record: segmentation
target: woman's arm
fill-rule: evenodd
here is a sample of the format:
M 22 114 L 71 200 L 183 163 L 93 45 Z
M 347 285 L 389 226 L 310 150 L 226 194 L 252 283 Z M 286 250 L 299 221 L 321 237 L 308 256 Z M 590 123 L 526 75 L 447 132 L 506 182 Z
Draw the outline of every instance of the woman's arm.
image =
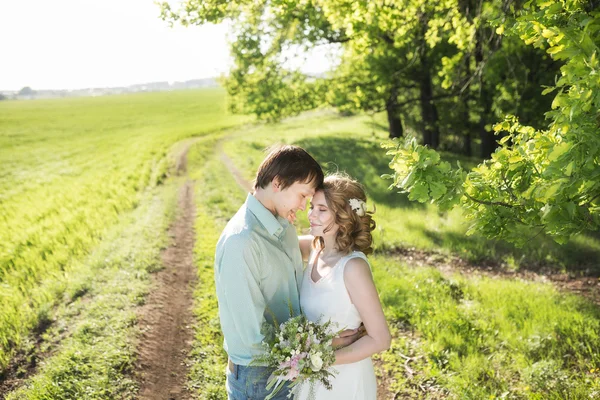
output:
M 356 307 L 365 326 L 366 330 L 366 335 L 350 345 L 340 349 L 335 352 L 336 360 L 335 364 L 339 365 L 356 362 L 364 359 L 374 354 L 389 349 L 391 342 L 391 337 L 390 333 L 368 263 L 364 260 L 360 258 L 353 258 L 347 262 L 344 273 L 344 279 L 347 290 L 353 303 Z
M 314 236 L 310 235 L 306 235 L 302 236 L 299 236 L 299 243 L 303 261 L 307 261 L 309 257 L 311 250 L 312 246 L 312 242 L 314 238 Z

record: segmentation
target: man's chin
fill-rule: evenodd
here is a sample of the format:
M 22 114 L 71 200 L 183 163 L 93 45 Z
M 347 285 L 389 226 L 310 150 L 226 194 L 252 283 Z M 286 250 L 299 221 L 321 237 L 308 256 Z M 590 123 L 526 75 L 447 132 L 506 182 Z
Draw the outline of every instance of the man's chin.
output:
M 296 220 L 297 219 L 296 214 L 295 212 L 290 212 L 287 217 L 287 219 L 290 223 L 294 223 Z

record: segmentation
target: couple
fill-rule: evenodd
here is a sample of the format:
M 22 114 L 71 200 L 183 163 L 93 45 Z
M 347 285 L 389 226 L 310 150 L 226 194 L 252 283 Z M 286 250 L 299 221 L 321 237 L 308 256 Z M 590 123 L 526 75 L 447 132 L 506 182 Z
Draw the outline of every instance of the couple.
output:
M 269 393 L 265 387 L 271 371 L 259 366 L 249 366 L 253 359 L 263 353 L 261 327 L 265 321 L 272 322 L 273 314 L 279 322 L 289 320 L 290 306 L 296 316 L 302 311 L 309 320 L 333 320 L 340 329 L 346 329 L 334 343 L 336 360 L 334 368 L 339 372 L 331 382 L 334 389 L 330 391 L 318 384 L 316 394 L 317 400 L 332 399 L 375 400 L 377 387 L 370 355 L 388 349 L 391 338 L 365 254 L 371 253 L 371 232 L 376 226 L 365 206 L 366 197 L 361 185 L 345 176 L 335 175 L 324 178 L 320 165 L 301 147 L 287 145 L 274 149 L 259 166 L 253 193 L 249 194 L 245 203 L 228 223 L 217 244 L 215 262 L 215 277 L 224 347 L 229 356 L 226 386 L 229 400 L 264 399 Z M 309 215 L 311 235 L 298 237 L 293 224 L 297 210 L 304 210 L 307 200 L 311 199 Z M 289 391 L 283 389 L 275 399 L 285 399 Z M 305 397 L 309 390 L 302 390 L 300 397 Z M 366 333 L 359 328 L 363 323 Z

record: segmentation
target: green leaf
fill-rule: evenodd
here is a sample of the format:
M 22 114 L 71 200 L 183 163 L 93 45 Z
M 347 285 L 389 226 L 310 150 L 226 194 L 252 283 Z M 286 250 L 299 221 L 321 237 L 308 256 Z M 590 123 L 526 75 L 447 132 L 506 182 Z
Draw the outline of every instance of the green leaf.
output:
M 556 91 L 556 87 L 552 86 L 553 87 L 547 87 L 543 90 L 541 94 L 544 95 L 548 94 L 554 91 L 555 89 Z
M 408 197 L 410 201 L 417 201 L 423 203 L 429 200 L 429 194 L 427 185 L 423 182 L 417 182 L 410 191 L 410 193 Z
M 431 182 L 430 186 L 431 194 L 432 199 L 436 200 L 443 196 L 447 191 L 447 189 L 443 184 L 436 182 Z
M 565 169 L 565 173 L 567 176 L 571 176 L 573 171 L 574 163 L 572 160 L 567 166 Z
M 552 151 L 548 156 L 548 160 L 552 162 L 555 161 L 561 156 L 567 152 L 568 152 L 571 147 L 572 147 L 571 144 L 563 142 L 555 146 L 554 147 Z

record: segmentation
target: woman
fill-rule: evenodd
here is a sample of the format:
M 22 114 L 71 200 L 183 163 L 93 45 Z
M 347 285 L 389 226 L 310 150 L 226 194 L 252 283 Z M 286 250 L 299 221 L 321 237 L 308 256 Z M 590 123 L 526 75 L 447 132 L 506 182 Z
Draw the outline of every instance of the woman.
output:
M 371 232 L 375 227 L 371 212 L 366 210 L 366 195 L 361 185 L 347 176 L 336 174 L 325 178 L 323 189 L 317 191 L 312 199 L 308 215 L 311 235 L 300 237 L 300 245 L 303 256 L 307 261 L 300 292 L 300 302 L 303 313 L 311 320 L 332 320 L 337 329 L 357 329 L 363 322 L 367 333 L 353 344 L 335 351 L 336 362 L 333 368 L 339 372 L 332 381 L 333 390 L 328 390 L 319 383 L 316 387 L 316 399 L 376 400 L 377 385 L 370 355 L 389 349 L 391 337 L 373 280 L 366 255 L 372 252 L 372 239 Z M 298 397 L 305 400 L 308 396 L 309 390 L 305 386 Z

